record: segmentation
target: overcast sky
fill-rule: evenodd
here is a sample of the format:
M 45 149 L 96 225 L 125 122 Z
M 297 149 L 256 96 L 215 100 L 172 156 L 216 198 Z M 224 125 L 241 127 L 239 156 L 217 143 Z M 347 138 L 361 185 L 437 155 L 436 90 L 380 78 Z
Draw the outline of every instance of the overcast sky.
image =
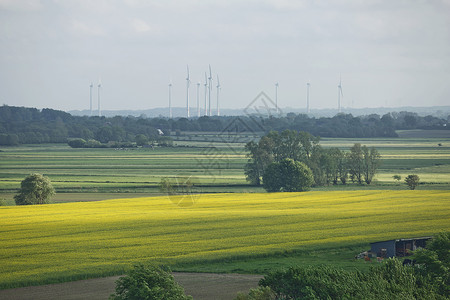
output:
M 211 96 L 215 110 L 217 74 L 221 85 L 220 101 L 223 108 L 244 108 L 262 90 L 275 99 L 275 83 L 279 82 L 278 99 L 280 107 L 304 108 L 306 104 L 306 82 L 311 82 L 311 108 L 337 108 L 339 78 L 342 77 L 343 107 L 385 107 L 450 105 L 450 0 L 260 0 L 160 0 L 0 0 L 0 104 L 68 110 L 89 109 L 89 86 L 92 81 L 96 87 L 100 78 L 103 86 L 101 93 L 102 109 L 144 109 L 168 106 L 168 83 L 172 81 L 172 106 L 186 106 L 186 66 L 189 65 L 192 83 L 190 89 L 191 106 L 195 108 L 197 81 L 201 82 L 199 99 L 204 100 L 204 74 L 210 63 L 214 78 Z M 97 88 L 93 88 L 93 97 L 96 110 Z

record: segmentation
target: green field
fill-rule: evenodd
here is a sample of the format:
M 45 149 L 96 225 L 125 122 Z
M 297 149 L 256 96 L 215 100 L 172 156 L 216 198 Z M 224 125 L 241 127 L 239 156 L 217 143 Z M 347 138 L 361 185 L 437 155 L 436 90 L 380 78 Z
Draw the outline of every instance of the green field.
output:
M 249 186 L 245 179 L 243 170 L 246 160 L 243 143 L 187 141 L 177 141 L 178 147 L 166 148 L 124 150 L 108 149 L 72 149 L 65 145 L 36 145 L 16 147 L 2 147 L 0 154 L 0 198 L 6 199 L 5 203 L 12 204 L 12 196 L 20 186 L 20 181 L 31 173 L 36 172 L 49 176 L 59 194 L 55 198 L 56 202 L 66 201 L 64 193 L 105 193 L 109 195 L 116 193 L 144 193 L 148 195 L 159 195 L 158 184 L 163 177 L 175 178 L 176 177 L 191 176 L 195 178 L 202 192 L 210 193 L 223 192 L 259 192 L 261 188 Z M 325 147 L 337 147 L 348 150 L 355 142 L 376 147 L 382 155 L 382 164 L 372 186 L 359 186 L 355 185 L 323 187 L 319 190 L 345 190 L 375 188 L 406 189 L 403 181 L 397 183 L 391 177 L 396 174 L 405 177 L 410 174 L 419 174 L 422 183 L 418 189 L 450 189 L 450 140 L 439 138 L 393 138 L 389 139 L 322 139 L 321 144 Z
M 450 230 L 450 191 L 406 191 L 379 190 L 375 191 L 346 191 L 291 193 L 261 193 L 207 194 L 196 196 L 194 204 L 187 202 L 185 208 L 175 204 L 181 199 L 168 196 L 29 206 L 12 206 L 0 207 L 0 264 L 2 268 L 0 283 L 2 288 L 120 274 L 136 262 L 151 262 L 168 264 L 179 270 L 210 271 L 261 272 L 282 264 L 317 263 L 315 259 L 352 268 L 360 268 L 364 263 L 352 260 L 353 255 L 369 248 L 368 243 L 381 240 L 431 235 Z

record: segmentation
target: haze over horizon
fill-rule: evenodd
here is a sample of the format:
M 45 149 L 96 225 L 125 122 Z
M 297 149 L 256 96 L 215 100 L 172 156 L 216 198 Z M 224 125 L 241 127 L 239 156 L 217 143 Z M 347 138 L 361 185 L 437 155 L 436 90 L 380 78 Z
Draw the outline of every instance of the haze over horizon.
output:
M 311 108 L 337 108 L 338 79 L 342 78 L 343 107 L 445 106 L 450 102 L 450 0 L 411 1 L 363 0 L 302 1 L 276 0 L 211 1 L 199 0 L 176 1 L 114 0 L 91 1 L 82 0 L 0 0 L 0 104 L 66 110 L 89 110 L 89 86 L 91 82 L 96 87 L 100 77 L 103 88 L 101 92 L 101 110 L 140 110 L 168 106 L 168 83 L 172 81 L 172 103 L 174 107 L 184 107 L 186 102 L 186 64 L 190 69 L 191 84 L 190 89 L 191 108 L 196 106 L 196 83 L 200 82 L 200 101 L 203 107 L 204 95 L 204 77 L 210 63 L 214 79 L 211 100 L 213 113 L 216 107 L 216 75 L 220 76 L 222 108 L 238 109 L 246 106 L 262 91 L 275 98 L 275 83 L 279 82 L 278 97 L 279 107 L 306 108 L 306 83 L 311 82 Z M 97 87 L 93 88 L 93 110 L 97 109 Z

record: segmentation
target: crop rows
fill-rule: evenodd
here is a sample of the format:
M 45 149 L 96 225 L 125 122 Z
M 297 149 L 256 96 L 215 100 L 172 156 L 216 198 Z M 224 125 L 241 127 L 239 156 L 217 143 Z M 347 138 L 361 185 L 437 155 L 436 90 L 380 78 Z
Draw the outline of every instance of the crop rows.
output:
M 26 207 L 0 207 L 0 265 L 2 269 L 0 276 L 0 287 L 10 287 L 116 274 L 120 274 L 134 262 L 152 262 L 172 264 L 178 262 L 201 261 L 241 256 L 269 255 L 278 251 L 288 251 L 360 244 L 380 240 L 428 235 L 450 229 L 450 191 L 385 191 L 372 191 L 285 193 L 265 194 L 223 194 L 198 196 L 194 205 L 182 208 L 173 204 L 177 199 L 162 197 L 112 200 L 93 202 L 71 203 Z

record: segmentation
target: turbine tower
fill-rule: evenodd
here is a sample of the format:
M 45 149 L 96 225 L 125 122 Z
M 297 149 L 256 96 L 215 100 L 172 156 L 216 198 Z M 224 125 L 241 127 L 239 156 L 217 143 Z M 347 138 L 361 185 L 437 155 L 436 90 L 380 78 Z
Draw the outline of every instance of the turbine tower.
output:
M 197 117 L 200 117 L 200 109 L 199 94 L 200 82 L 197 82 Z
M 220 116 L 220 112 L 219 99 L 219 92 L 221 87 L 220 84 L 219 80 L 219 76 L 217 74 L 217 87 L 216 85 L 217 91 L 217 116 Z
M 338 111 L 340 114 L 341 110 L 341 97 L 343 98 L 342 86 L 341 81 L 341 77 L 339 82 L 338 89 Z
M 100 118 L 101 114 L 100 98 L 100 93 L 102 86 L 101 81 L 99 78 L 98 89 L 98 115 Z
M 307 82 L 307 112 L 309 115 L 310 111 L 310 84 L 311 83 Z
M 189 68 L 187 64 L 187 70 L 186 87 L 186 94 L 187 108 L 186 106 L 187 112 L 187 118 L 191 117 L 190 116 L 189 105 L 189 93 L 190 79 Z
M 208 86 L 207 75 L 205 71 L 205 81 L 204 86 L 205 90 L 204 95 L 204 115 L 207 116 L 207 92 Z
M 210 73 L 208 78 L 209 82 L 208 89 L 208 115 L 211 116 L 211 96 L 212 80 L 213 79 L 212 76 L 211 67 L 209 64 L 209 73 Z
M 169 91 L 169 117 L 171 120 L 172 116 L 172 109 L 171 98 L 172 82 L 170 81 L 168 85 Z
M 276 112 L 277 114 L 279 110 L 278 107 L 278 88 L 279 84 L 277 81 L 275 84 L 275 102 L 276 108 Z
M 93 88 L 93 84 L 91 81 L 90 88 L 90 116 L 92 116 L 92 96 Z

